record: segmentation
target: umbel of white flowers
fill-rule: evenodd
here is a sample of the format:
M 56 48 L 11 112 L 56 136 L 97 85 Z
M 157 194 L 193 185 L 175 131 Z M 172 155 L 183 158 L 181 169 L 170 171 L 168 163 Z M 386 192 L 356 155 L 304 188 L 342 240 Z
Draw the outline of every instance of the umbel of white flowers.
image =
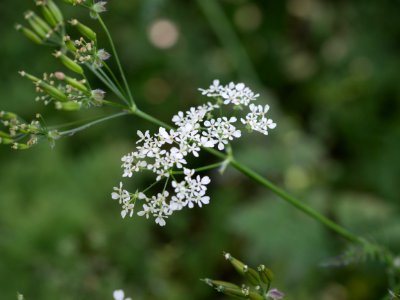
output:
M 121 217 L 133 216 L 135 207 L 140 204 L 141 208 L 138 212 L 138 216 L 154 217 L 157 224 L 164 226 L 167 218 L 175 212 L 187 207 L 192 208 L 196 205 L 200 207 L 209 203 L 210 197 L 206 195 L 207 186 L 210 182 L 210 177 L 197 175 L 195 170 L 187 167 L 186 156 L 191 155 L 197 158 L 202 148 L 216 148 L 220 151 L 224 150 L 230 141 L 241 137 L 242 131 L 235 126 L 239 123 L 237 117 L 215 116 L 227 109 L 228 113 L 233 110 L 244 111 L 248 113 L 240 121 L 250 131 L 257 131 L 267 136 L 269 129 L 275 128 L 276 124 L 266 116 L 270 106 L 255 105 L 254 102 L 260 97 L 242 83 L 236 84 L 232 82 L 225 86 L 221 85 L 219 80 L 214 80 L 213 84 L 207 89 L 199 89 L 203 95 L 215 100 L 197 107 L 192 107 L 186 112 L 179 112 L 172 118 L 172 122 L 176 125 L 176 129 L 159 128 L 157 133 L 152 134 L 148 131 L 143 132 L 137 131 L 138 138 L 136 150 L 122 157 L 123 177 L 132 177 L 134 172 L 149 171 L 155 174 L 155 182 L 144 190 L 131 193 L 124 189 L 122 182 L 114 190 L 111 196 L 122 205 Z M 162 189 L 150 196 L 147 192 L 162 181 Z M 184 178 L 177 180 L 178 175 Z

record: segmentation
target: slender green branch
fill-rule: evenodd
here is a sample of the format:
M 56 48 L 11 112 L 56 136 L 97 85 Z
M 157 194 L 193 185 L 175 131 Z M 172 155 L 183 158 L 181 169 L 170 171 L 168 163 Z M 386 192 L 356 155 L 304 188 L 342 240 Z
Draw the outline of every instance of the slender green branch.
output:
M 285 192 L 285 191 L 278 187 L 268 180 L 244 165 L 234 160 L 231 160 L 231 165 L 236 169 L 258 183 L 267 188 L 280 197 L 280 198 L 294 206 L 308 215 L 337 233 L 341 236 L 349 241 L 360 244 L 364 244 L 365 240 L 353 234 L 343 227 L 332 221 L 320 213 L 303 203 L 299 200 Z
M 122 86 L 121 86 L 119 81 L 116 76 L 112 70 L 105 61 L 102 61 L 102 63 L 103 65 L 111 76 L 113 80 L 116 84 L 118 88 L 122 93 L 123 91 L 123 90 Z
M 220 167 L 226 161 L 224 161 L 216 163 L 201 167 L 194 169 L 194 170 L 198 172 L 214 169 Z M 184 174 L 184 172 L 182 171 L 172 171 L 171 174 Z
M 61 136 L 72 135 L 76 133 L 84 130 L 90 127 L 108 120 L 122 116 L 129 114 L 129 112 L 125 111 L 124 111 L 105 117 L 104 117 L 88 123 L 79 127 L 70 130 L 64 131 L 63 131 L 59 133 Z
M 122 79 L 127 93 L 132 106 L 134 106 L 135 103 L 132 96 L 128 83 L 121 64 L 119 58 L 118 54 L 115 47 L 113 40 L 109 31 L 107 27 L 99 14 L 97 14 L 97 17 L 100 24 L 105 32 L 108 39 L 119 70 Z

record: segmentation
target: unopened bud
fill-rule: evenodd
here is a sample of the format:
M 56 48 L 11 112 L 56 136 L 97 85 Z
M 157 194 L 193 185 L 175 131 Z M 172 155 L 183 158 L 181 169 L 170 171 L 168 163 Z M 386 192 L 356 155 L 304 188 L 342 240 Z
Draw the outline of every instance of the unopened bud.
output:
M 61 72 L 57 72 L 53 74 L 55 75 L 55 77 L 59 80 L 64 81 L 71 86 L 85 93 L 88 93 L 88 88 L 83 84 L 77 80 L 68 76 Z
M 16 150 L 26 150 L 30 148 L 31 147 L 27 144 L 19 143 L 13 143 L 12 148 Z
M 60 59 L 63 64 L 72 71 L 74 72 L 82 75 L 84 73 L 83 69 L 80 65 L 64 54 L 60 51 L 58 51 L 54 53 L 54 55 L 55 57 Z
M 31 11 L 27 11 L 25 14 L 25 18 L 26 18 L 33 29 L 39 36 L 43 38 L 47 38 L 49 33 L 52 31 L 50 26 L 41 18 Z
M 15 113 L 2 111 L 0 113 L 0 118 L 4 120 L 13 120 L 17 119 L 17 115 Z
M 64 19 L 61 11 L 57 5 L 51 0 L 47 0 L 47 4 L 50 11 L 54 17 L 55 19 L 58 23 L 62 23 Z
M 49 9 L 48 6 L 44 5 L 41 5 L 42 14 L 45 19 L 50 25 L 54 27 L 57 26 L 58 23 L 54 16 Z
M 70 21 L 70 23 L 71 25 L 76 26 L 76 27 L 80 33 L 91 40 L 96 41 L 96 34 L 92 29 L 85 25 L 79 22 L 78 20 L 74 19 Z
M 78 50 L 77 49 L 74 44 L 71 40 L 69 36 L 64 36 L 64 43 L 68 50 L 69 50 L 74 53 Z
M 40 44 L 42 44 L 42 40 L 36 33 L 29 29 L 19 24 L 18 23 L 15 27 L 17 31 L 18 31 L 22 32 L 25 36 L 26 37 L 35 43 Z
M 242 262 L 238 260 L 232 256 L 228 253 L 224 253 L 224 256 L 226 260 L 230 261 L 230 262 L 240 275 L 245 275 L 245 273 L 248 268 L 249 267 Z
M 80 109 L 81 107 L 81 103 L 72 101 L 67 101 L 69 102 L 56 102 L 56 109 L 60 110 L 71 111 L 76 111 Z
M 273 279 L 274 276 L 271 270 L 265 267 L 265 265 L 259 265 L 257 269 L 260 277 L 263 283 L 269 284 Z
M 2 137 L 0 134 L 0 144 L 9 145 L 7 144 L 11 144 L 15 141 L 13 139 L 5 137 Z
M 11 138 L 11 137 L 8 133 L 1 131 L 0 132 L 0 138 Z

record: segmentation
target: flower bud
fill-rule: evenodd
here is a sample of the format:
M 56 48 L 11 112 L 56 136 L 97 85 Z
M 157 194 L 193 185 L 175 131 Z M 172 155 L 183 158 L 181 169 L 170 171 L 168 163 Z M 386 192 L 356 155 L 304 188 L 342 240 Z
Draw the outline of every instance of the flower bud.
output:
M 64 19 L 61 11 L 57 5 L 51 0 L 47 0 L 47 4 L 50 11 L 54 17 L 55 19 L 58 23 L 62 23 Z
M 56 109 L 60 110 L 71 111 L 76 111 L 80 109 L 81 107 L 81 103 L 79 102 L 70 101 L 66 102 L 56 102 Z
M 27 144 L 19 143 L 13 143 L 12 148 L 16 150 L 26 150 L 30 148 L 31 147 Z
M 245 268 L 244 273 L 244 275 L 249 282 L 254 286 L 260 285 L 261 284 L 261 280 L 259 275 L 256 270 L 253 269 L 246 266 L 248 268 Z
M 226 260 L 230 261 L 230 262 L 237 271 L 239 274 L 244 275 L 248 268 L 249 267 L 242 262 L 238 260 L 232 256 L 228 253 L 224 253 L 224 256 Z
M 2 111 L 0 113 L 0 118 L 4 120 L 13 120 L 17 119 L 17 115 L 15 113 Z
M 25 14 L 25 18 L 26 18 L 33 29 L 39 36 L 43 38 L 47 38 L 49 33 L 52 31 L 49 25 L 41 18 L 31 11 L 27 11 Z
M 2 137 L 0 134 L 0 144 L 9 145 L 7 144 L 11 144 L 15 141 L 13 139 L 5 137 Z
M 227 295 L 234 296 L 234 297 L 246 299 L 247 297 L 243 292 L 242 288 L 236 285 L 229 282 L 215 280 L 209 279 L 204 279 L 204 282 L 213 287 L 218 291 Z
M 18 23 L 15 27 L 17 31 L 21 31 L 26 37 L 35 43 L 40 44 L 42 44 L 42 40 L 36 33 L 29 29 L 19 24 Z
M 274 276 L 271 270 L 265 267 L 265 265 L 259 265 L 257 269 L 261 279 L 263 283 L 268 284 L 272 281 Z
M 57 21 L 47 6 L 43 4 L 44 5 L 41 5 L 42 14 L 45 19 L 50 25 L 54 27 L 57 26 L 58 22 Z
M 79 22 L 78 20 L 74 19 L 69 22 L 74 26 L 76 26 L 79 32 L 83 35 L 91 40 L 96 41 L 96 33 L 91 29 L 85 25 Z
M 64 93 L 53 86 L 28 73 L 24 71 L 20 71 L 19 73 L 20 73 L 22 77 L 26 77 L 32 81 L 45 92 L 49 95 L 57 100 L 64 102 L 69 100 L 68 99 L 68 98 Z
M 58 51 L 54 53 L 54 55 L 55 57 L 60 59 L 63 64 L 72 71 L 74 72 L 82 75 L 84 72 L 82 67 L 77 63 L 64 54 L 60 51 Z
M 77 80 L 68 76 L 61 72 L 56 72 L 55 75 L 55 77 L 59 80 L 65 81 L 66 83 L 75 88 L 85 93 L 88 93 L 88 88 L 83 84 Z
M 0 138 L 11 138 L 11 137 L 8 133 L 1 131 L 0 132 Z
M 64 39 L 64 43 L 67 49 L 74 53 L 78 50 L 77 49 L 74 44 L 71 40 L 69 36 L 64 36 L 63 41 Z

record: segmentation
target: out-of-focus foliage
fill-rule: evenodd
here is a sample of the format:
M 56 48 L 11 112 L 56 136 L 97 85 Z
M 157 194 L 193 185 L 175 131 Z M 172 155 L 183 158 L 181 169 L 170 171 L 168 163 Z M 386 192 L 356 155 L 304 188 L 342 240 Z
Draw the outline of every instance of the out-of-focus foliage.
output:
M 255 1 L 236 0 L 212 1 L 211 11 L 221 8 L 227 19 L 206 17 L 211 12 L 197 1 L 110 1 L 104 17 L 114 36 L 136 100 L 140 106 L 167 121 L 176 112 L 201 101 L 196 89 L 207 85 L 214 79 L 242 81 L 261 92 L 279 126 L 266 138 L 255 134 L 235 144 L 235 156 L 349 229 L 399 251 L 400 105 L 400 27 L 397 1 L 339 1 L 317 0 Z M 166 228 L 160 228 L 149 221 L 138 219 L 121 220 L 118 207 L 108 196 L 120 176 L 119 157 L 133 148 L 136 130 L 153 127 L 137 119 L 127 117 L 106 123 L 59 142 L 53 150 L 43 144 L 28 152 L 17 152 L 0 147 L 0 299 L 13 299 L 18 291 L 28 299 L 111 299 L 112 290 L 121 288 L 134 299 L 225 299 L 198 280 L 207 276 L 235 280 L 235 274 L 220 261 L 224 250 L 254 265 L 264 263 L 276 273 L 275 285 L 291 299 L 378 299 L 388 292 L 384 269 L 378 264 L 339 268 L 323 267 L 323 263 L 345 251 L 345 244 L 332 233 L 236 172 L 229 170 L 222 176 L 212 172 L 211 204 L 204 208 L 182 212 L 170 219 Z M 28 1 L 5 1 L 1 8 L 0 79 L 1 108 L 29 117 L 40 111 L 51 125 L 89 117 L 86 112 L 58 113 L 35 102 L 32 85 L 19 78 L 17 71 L 24 68 L 34 73 L 55 71 L 61 68 L 48 49 L 31 44 L 13 29 L 14 23 L 22 19 L 23 10 L 35 6 Z M 214 27 L 223 28 L 227 25 L 236 32 L 250 60 L 244 61 L 236 48 L 229 47 L 229 33 L 217 34 Z M 95 23 L 81 9 L 64 6 L 67 16 L 78 18 L 95 27 Z M 161 23 L 161 42 L 157 22 L 167 19 L 174 25 Z M 106 109 L 90 112 L 91 116 L 104 113 Z M 242 67 L 255 68 L 255 75 Z M 109 47 L 99 34 L 103 48 Z M 145 179 L 136 177 L 133 186 Z

